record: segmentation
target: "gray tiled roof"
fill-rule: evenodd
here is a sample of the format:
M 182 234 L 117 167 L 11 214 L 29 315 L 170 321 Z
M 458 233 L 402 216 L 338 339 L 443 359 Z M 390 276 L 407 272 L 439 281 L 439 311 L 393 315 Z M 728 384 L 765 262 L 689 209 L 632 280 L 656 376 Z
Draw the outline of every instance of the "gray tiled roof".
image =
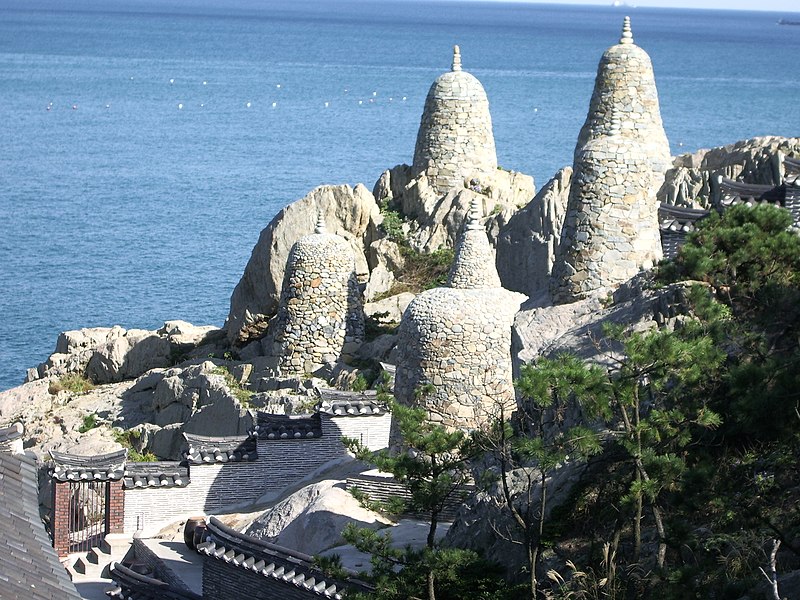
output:
M 671 259 L 677 256 L 679 248 L 685 241 L 688 234 L 694 231 L 697 222 L 708 215 L 710 211 L 703 209 L 695 209 L 668 205 L 662 203 L 659 208 L 658 215 L 662 246 L 665 259 Z
M 52 462 L 51 474 L 53 478 L 59 481 L 98 481 L 119 480 L 123 478 L 127 454 L 127 448 L 115 452 L 93 456 L 83 456 L 66 454 L 50 450 Z
M 0 451 L 11 451 L 15 441 L 18 442 L 22 436 L 24 431 L 24 427 L 21 423 L 17 422 L 6 426 L 0 427 Z
M 128 489 L 155 487 L 169 488 L 174 487 L 184 487 L 190 483 L 189 471 L 188 466 L 182 463 L 162 461 L 163 462 L 128 462 L 125 467 L 123 482 L 123 488 Z
M 0 549 L 0 598 L 34 600 L 76 600 L 80 598 L 66 571 L 61 564 L 42 523 L 39 514 L 37 469 L 33 460 L 23 455 L 0 452 Z
M 256 430 L 260 440 L 294 440 L 318 438 L 322 436 L 321 420 L 319 414 L 297 417 L 259 412 L 257 416 L 257 425 Z
M 194 593 L 175 589 L 165 582 L 135 572 L 116 562 L 110 565 L 110 573 L 115 585 L 106 593 L 109 597 L 127 600 L 202 600 L 203 597 Z
M 218 437 L 205 436 L 183 433 L 188 445 L 188 450 L 186 454 L 187 461 L 192 464 L 205 464 L 254 461 L 258 459 L 257 448 L 257 439 L 255 435 Z
M 340 600 L 349 588 L 355 591 L 366 591 L 370 589 L 365 583 L 355 580 L 344 582 L 326 577 L 323 573 L 313 565 L 313 557 L 254 538 L 238 532 L 226 526 L 212 516 L 207 523 L 206 541 L 197 546 L 197 551 L 211 559 L 223 561 L 235 568 L 245 569 L 305 591 L 310 597 L 318 596 Z
M 382 404 L 377 401 L 377 393 L 374 389 L 363 392 L 344 391 L 332 389 L 319 389 L 321 400 L 319 408 L 319 412 L 335 416 L 368 416 L 385 414 L 389 410 Z

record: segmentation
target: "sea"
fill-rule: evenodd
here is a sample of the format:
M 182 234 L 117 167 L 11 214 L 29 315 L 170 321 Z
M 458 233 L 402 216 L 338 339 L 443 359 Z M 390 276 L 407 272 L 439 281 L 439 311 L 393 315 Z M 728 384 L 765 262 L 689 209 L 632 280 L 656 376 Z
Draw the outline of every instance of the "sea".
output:
M 577 136 L 587 112 L 597 65 L 603 51 L 619 39 L 623 16 L 630 15 L 635 42 L 649 53 L 654 65 L 664 125 L 674 154 L 762 135 L 800 136 L 800 27 L 777 25 L 779 19 L 800 20 L 800 14 L 512 3 L 414 0 L 33 0 L 0 0 L 0 390 L 22 383 L 27 368 L 47 359 L 60 331 L 98 325 L 154 329 L 171 319 L 222 326 L 232 294 L 259 234 L 281 208 L 321 184 L 362 183 L 371 189 L 383 170 L 410 161 L 427 90 L 436 76 L 450 68 L 453 44 L 460 44 L 464 67 L 482 82 L 489 98 L 500 166 L 534 175 L 539 188 L 561 167 L 570 164 Z

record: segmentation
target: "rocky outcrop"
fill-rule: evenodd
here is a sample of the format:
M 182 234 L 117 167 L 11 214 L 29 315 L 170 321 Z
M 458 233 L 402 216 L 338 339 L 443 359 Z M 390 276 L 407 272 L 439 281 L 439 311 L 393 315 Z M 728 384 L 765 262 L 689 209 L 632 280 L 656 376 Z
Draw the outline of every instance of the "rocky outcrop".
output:
M 371 242 L 375 226 L 379 220 L 379 210 L 374 198 L 364 186 L 358 184 L 354 189 L 347 185 L 331 186 L 317 187 L 305 197 L 283 208 L 261 233 L 242 276 L 232 294 L 230 310 L 225 326 L 229 342 L 240 344 L 259 337 L 265 332 L 268 320 L 276 313 L 287 260 L 292 246 L 298 239 L 314 231 L 318 212 L 321 211 L 328 231 L 344 238 L 350 245 L 355 256 L 356 269 L 359 279 L 366 280 L 369 270 L 364 250 Z
M 550 276 L 560 237 L 567 205 L 572 175 L 572 167 L 564 167 L 549 181 L 542 187 L 530 203 L 511 216 L 507 224 L 501 229 L 497 238 L 497 268 L 503 287 L 510 290 L 519 292 L 533 298 L 543 294 L 549 294 Z
M 453 247 L 456 243 L 461 226 L 473 200 L 478 200 L 483 216 L 482 223 L 490 239 L 494 244 L 500 231 L 517 211 L 535 196 L 535 185 L 532 177 L 518 172 L 497 169 L 441 194 L 433 188 L 426 174 L 411 178 L 409 168 L 402 165 L 385 172 L 375 187 L 376 199 L 402 215 L 406 222 L 404 233 L 410 245 L 418 251 L 431 252 L 443 247 Z
M 503 566 L 509 577 L 517 577 L 528 562 L 522 534 L 506 506 L 498 483 L 467 500 L 443 541 L 443 545 L 475 550 L 484 558 Z M 584 466 L 580 464 L 568 463 L 552 473 L 548 480 L 546 518 L 556 508 L 569 499 L 570 492 L 578 482 Z M 535 503 L 540 497 L 539 471 L 518 469 L 509 472 L 509 487 L 512 495 L 522 512 L 527 509 L 526 498 L 533 498 Z
M 60 333 L 55 351 L 44 363 L 28 372 L 28 381 L 44 378 L 58 378 L 73 373 L 87 377 L 97 384 L 117 382 L 138 377 L 151 369 L 167 367 L 178 361 L 191 356 L 193 351 L 200 346 L 212 344 L 219 339 L 219 329 L 211 326 L 195 326 L 184 321 L 167 321 L 162 328 L 156 331 L 132 329 L 128 330 L 118 326 L 107 328 L 88 328 Z
M 337 480 L 326 480 L 305 487 L 291 495 L 257 517 L 245 531 L 248 535 L 305 553 L 313 555 L 344 543 L 341 532 L 350 523 L 355 523 L 360 527 L 377 529 L 387 526 L 388 522 L 378 514 L 362 507 L 359 503 Z
M 755 184 L 778 185 L 782 183 L 779 155 L 800 157 L 800 138 L 766 137 L 759 137 L 716 148 L 702 150 L 677 156 L 673 162 L 673 167 L 666 174 L 666 178 L 658 193 L 658 201 L 670 205 L 707 208 L 711 206 L 717 177 L 721 176 L 731 179 Z

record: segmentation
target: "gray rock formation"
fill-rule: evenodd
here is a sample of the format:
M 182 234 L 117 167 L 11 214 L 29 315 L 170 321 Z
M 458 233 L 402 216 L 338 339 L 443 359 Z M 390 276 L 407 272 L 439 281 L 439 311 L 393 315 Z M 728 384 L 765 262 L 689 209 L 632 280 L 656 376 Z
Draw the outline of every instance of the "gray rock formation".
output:
M 200 346 L 212 343 L 218 338 L 219 329 L 212 326 L 195 326 L 184 321 L 166 321 L 161 329 L 154 331 L 132 329 L 128 330 L 118 326 L 107 328 L 90 328 L 64 332 L 59 335 L 54 353 L 35 369 L 29 369 L 28 381 L 43 378 L 58 378 L 71 373 L 87 377 L 97 384 L 117 382 L 138 377 L 151 369 L 168 367 L 177 360 L 191 355 L 193 350 Z
M 432 187 L 438 195 L 453 189 L 463 188 L 465 183 L 474 178 L 478 178 L 497 169 L 497 160 L 488 100 L 482 85 L 476 78 L 462 69 L 459 46 L 455 46 L 451 71 L 438 76 L 428 92 L 416 142 L 413 165 L 415 175 L 426 173 Z
M 572 167 L 565 167 L 556 173 L 554 177 L 542 187 L 530 203 L 510 218 L 497 237 L 497 269 L 504 288 L 522 293 L 532 298 L 545 294 L 549 295 L 551 272 L 559 242 L 567 205 L 572 176 Z
M 292 247 L 288 259 L 279 307 L 274 327 L 274 349 L 272 354 L 280 357 L 280 372 L 286 374 L 313 373 L 325 365 L 330 365 L 353 356 L 364 338 L 364 314 L 356 274 L 353 253 L 346 240 L 338 235 L 327 233 L 322 212 L 320 213 L 315 232 L 298 240 Z
M 240 344 L 259 337 L 265 332 L 268 320 L 276 313 L 287 260 L 292 245 L 300 238 L 313 232 L 318 211 L 322 210 L 328 231 L 342 237 L 348 241 L 355 257 L 358 278 L 366 280 L 369 270 L 363 248 L 371 243 L 379 210 L 374 198 L 361 184 L 353 188 L 347 185 L 318 187 L 302 199 L 292 203 L 279 212 L 262 232 L 249 260 L 242 277 L 232 294 L 230 311 L 225 326 L 228 338 L 232 342 Z
M 714 182 L 718 176 L 755 184 L 778 185 L 782 183 L 782 174 L 780 166 L 779 153 L 788 156 L 800 156 L 800 138 L 766 137 L 759 137 L 716 148 L 702 150 L 677 156 L 674 160 L 674 166 L 666 174 L 666 178 L 658 193 L 658 202 L 679 206 L 708 208 L 712 203 Z
M 389 523 L 378 514 L 361 507 L 358 501 L 335 480 L 325 480 L 307 486 L 292 494 L 258 516 L 247 528 L 245 533 L 257 538 L 312 555 L 318 554 L 325 550 L 344 543 L 341 533 L 347 524 L 355 522 L 359 527 L 378 529 L 386 527 Z

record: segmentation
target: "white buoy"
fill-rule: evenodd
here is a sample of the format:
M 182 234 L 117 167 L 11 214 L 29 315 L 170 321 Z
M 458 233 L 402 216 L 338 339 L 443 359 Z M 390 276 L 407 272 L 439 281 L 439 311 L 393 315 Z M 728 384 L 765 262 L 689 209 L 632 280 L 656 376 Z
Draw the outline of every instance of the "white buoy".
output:
M 372 93 L 373 97 L 377 96 L 377 91 L 373 91 Z
M 329 102 L 326 101 L 324 104 L 324 105 L 326 108 L 329 107 Z
M 538 112 L 538 108 L 534 108 L 534 112 Z
M 204 80 L 202 83 L 203 85 L 207 85 L 207 81 Z
M 177 107 L 180 111 L 181 110 L 183 109 L 183 105 L 182 103 L 178 103 Z
M 273 109 L 277 107 L 277 102 L 273 102 L 272 105 L 272 107 Z
M 72 110 L 76 110 L 78 109 L 78 105 L 77 104 L 73 104 L 72 106 Z
M 111 105 L 110 104 L 106 104 L 105 107 L 107 109 L 109 109 Z
M 174 84 L 174 80 L 172 77 L 169 81 L 170 84 Z
M 201 103 L 200 106 L 201 108 L 204 107 L 204 103 Z
M 392 102 L 393 101 L 393 97 L 389 97 L 389 102 Z
M 406 101 L 407 97 L 405 96 L 403 96 L 402 99 L 402 101 Z
M 247 107 L 245 108 L 250 108 L 251 106 L 251 102 L 248 101 L 245 106 Z
M 362 105 L 363 103 L 362 99 L 361 101 L 360 99 L 358 102 L 359 105 Z
M 276 88 L 280 89 L 281 88 L 281 84 L 277 84 L 276 87 Z

